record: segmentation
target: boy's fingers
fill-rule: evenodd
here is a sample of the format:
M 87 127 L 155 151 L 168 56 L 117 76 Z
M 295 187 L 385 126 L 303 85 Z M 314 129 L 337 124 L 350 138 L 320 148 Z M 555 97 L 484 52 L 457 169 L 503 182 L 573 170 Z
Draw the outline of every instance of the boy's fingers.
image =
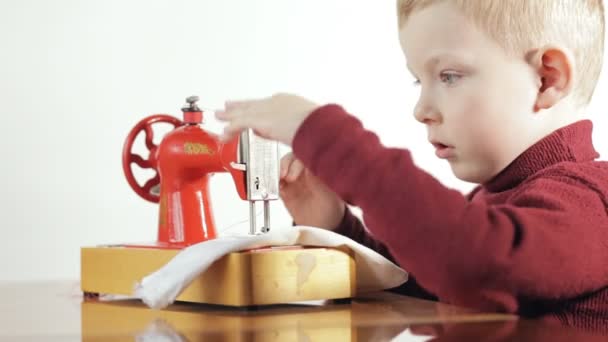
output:
M 215 117 L 220 120 L 225 120 L 229 119 L 229 114 L 224 110 L 215 110 Z
M 289 182 L 292 182 L 298 179 L 301 174 L 302 174 L 304 170 L 304 166 L 302 162 L 298 159 L 294 159 L 289 168 L 287 175 L 285 176 L 285 180 Z
M 279 195 L 282 200 L 286 200 L 288 201 L 295 200 L 302 196 L 304 192 L 301 184 L 294 183 L 290 183 L 282 179 L 279 184 Z
M 224 104 L 225 108 L 227 111 L 230 110 L 243 106 L 247 101 L 241 101 L 229 100 L 224 102 L 226 103 Z
M 225 102 L 225 111 L 233 111 L 238 110 L 245 114 L 250 114 L 251 112 L 255 112 L 257 107 L 260 107 L 265 101 L 265 99 L 256 99 L 252 100 L 228 101 Z
M 245 115 L 249 115 L 248 110 L 252 101 L 226 101 L 225 104 L 224 109 L 215 110 L 215 117 L 220 120 L 228 121 L 233 119 Z
M 294 159 L 293 153 L 290 152 L 281 158 L 280 163 L 280 179 L 283 179 L 287 174 L 288 169 L 289 171 L 289 167 Z
M 244 109 L 239 108 L 235 108 L 233 109 L 219 110 L 215 112 L 215 115 L 217 119 L 225 121 L 232 121 L 238 118 L 243 117 L 248 115 L 246 114 Z
M 231 140 L 236 136 L 242 132 L 246 127 L 238 121 L 235 120 L 235 121 L 224 127 L 223 133 L 220 136 L 220 141 L 225 142 L 227 142 Z
M 289 191 L 286 191 L 289 189 L 286 189 L 289 185 L 286 181 L 282 180 L 279 183 L 279 195 L 281 198 L 288 197 L 289 195 Z

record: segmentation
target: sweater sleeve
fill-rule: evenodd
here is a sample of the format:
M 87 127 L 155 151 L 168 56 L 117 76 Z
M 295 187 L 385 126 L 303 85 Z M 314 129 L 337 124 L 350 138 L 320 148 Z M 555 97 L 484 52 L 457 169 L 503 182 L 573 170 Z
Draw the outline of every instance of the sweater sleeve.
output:
M 394 258 L 390 254 L 386 246 L 376 239 L 371 236 L 366 230 L 362 222 L 347 208 L 347 209 L 341 222 L 337 228 L 333 230 L 334 232 L 345 236 L 360 244 L 365 246 L 377 252 L 393 262 L 395 262 Z
M 556 176 L 542 179 L 529 186 L 527 191 L 517 194 L 509 204 L 493 206 L 481 201 L 468 201 L 460 192 L 447 188 L 429 174 L 415 166 L 408 150 L 384 147 L 374 133 L 364 129 L 360 121 L 346 113 L 339 105 L 326 105 L 313 112 L 297 131 L 293 146 L 294 153 L 308 168 L 346 201 L 362 209 L 367 227 L 375 238 L 383 242 L 398 264 L 416 276 L 419 283 L 443 300 L 456 304 L 487 310 L 514 312 L 522 310 L 522 303 L 540 300 L 557 300 L 575 297 L 608 285 L 608 274 L 604 264 L 608 257 L 608 228 L 605 222 L 598 224 L 598 215 L 605 215 L 605 208 L 595 192 L 571 180 Z
M 365 246 L 377 252 L 398 265 L 398 263 L 384 244 L 373 237 L 365 228 L 362 222 L 347 209 L 341 222 L 334 232 L 345 236 L 360 244 Z M 436 296 L 435 296 L 419 285 L 413 274 L 409 274 L 407 282 L 397 287 L 389 290 L 397 293 L 414 297 L 430 300 L 437 300 Z

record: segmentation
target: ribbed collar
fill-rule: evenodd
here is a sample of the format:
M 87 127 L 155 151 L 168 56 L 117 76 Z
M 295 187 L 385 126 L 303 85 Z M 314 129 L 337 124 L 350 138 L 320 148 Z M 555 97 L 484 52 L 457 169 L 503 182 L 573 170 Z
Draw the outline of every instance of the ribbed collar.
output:
M 533 174 L 547 167 L 558 163 L 567 161 L 580 162 L 591 161 L 599 157 L 599 155 L 592 145 L 592 132 L 593 126 L 591 120 L 582 120 L 561 128 L 548 135 L 533 145 L 518 157 L 494 178 L 484 184 L 483 187 L 487 192 L 500 192 L 514 187 Z

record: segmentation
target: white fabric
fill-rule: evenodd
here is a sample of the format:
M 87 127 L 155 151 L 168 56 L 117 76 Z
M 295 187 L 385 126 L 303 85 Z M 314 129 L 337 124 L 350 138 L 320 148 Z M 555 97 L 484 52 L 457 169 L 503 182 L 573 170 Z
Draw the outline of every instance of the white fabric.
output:
M 407 280 L 407 273 L 396 265 L 378 253 L 344 236 L 324 229 L 302 226 L 275 229 L 268 233 L 257 235 L 235 236 L 225 236 L 210 240 L 185 248 L 164 266 L 157 271 L 143 278 L 136 286 L 134 295 L 151 308 L 163 308 L 172 303 L 175 299 L 195 278 L 206 270 L 211 264 L 225 255 L 237 251 L 268 246 L 287 246 L 291 245 L 331 247 L 346 246 L 353 251 L 356 267 L 356 288 L 359 293 L 386 289 L 398 286 Z

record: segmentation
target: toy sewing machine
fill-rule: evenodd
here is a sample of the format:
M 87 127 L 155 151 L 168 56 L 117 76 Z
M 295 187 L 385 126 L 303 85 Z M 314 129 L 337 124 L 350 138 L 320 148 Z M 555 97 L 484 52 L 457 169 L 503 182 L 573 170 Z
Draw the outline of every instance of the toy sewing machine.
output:
M 249 129 L 232 141 L 222 144 L 216 135 L 202 129 L 203 112 L 196 103 L 199 98 L 192 96 L 183 108 L 183 121 L 169 115 L 153 115 L 143 119 L 131 130 L 124 144 L 122 159 L 124 171 L 129 184 L 137 194 L 148 201 L 159 203 L 158 232 L 156 241 L 143 244 L 131 243 L 95 246 L 81 248 L 81 289 L 86 294 L 131 295 L 136 282 L 160 268 L 185 247 L 217 237 L 209 189 L 210 178 L 214 173 L 228 172 L 234 181 L 239 197 L 250 202 L 250 234 L 264 234 L 270 230 L 269 201 L 278 199 L 279 171 L 278 143 L 260 138 Z M 314 248 L 298 246 L 287 248 L 264 248 L 228 254 L 214 263 L 188 286 L 176 299 L 182 301 L 237 306 L 273 304 L 322 299 L 351 298 L 355 295 L 355 267 L 353 259 L 347 251 L 331 248 Z M 157 175 L 140 186 L 133 174 L 132 165 L 155 170 Z M 158 146 L 153 142 L 153 124 L 168 123 L 176 128 L 165 135 Z M 147 159 L 132 152 L 134 140 L 142 131 L 145 136 L 145 144 L 150 153 Z M 264 223 L 261 229 L 256 226 L 255 202 L 264 202 Z M 313 261 L 302 264 L 302 260 Z

